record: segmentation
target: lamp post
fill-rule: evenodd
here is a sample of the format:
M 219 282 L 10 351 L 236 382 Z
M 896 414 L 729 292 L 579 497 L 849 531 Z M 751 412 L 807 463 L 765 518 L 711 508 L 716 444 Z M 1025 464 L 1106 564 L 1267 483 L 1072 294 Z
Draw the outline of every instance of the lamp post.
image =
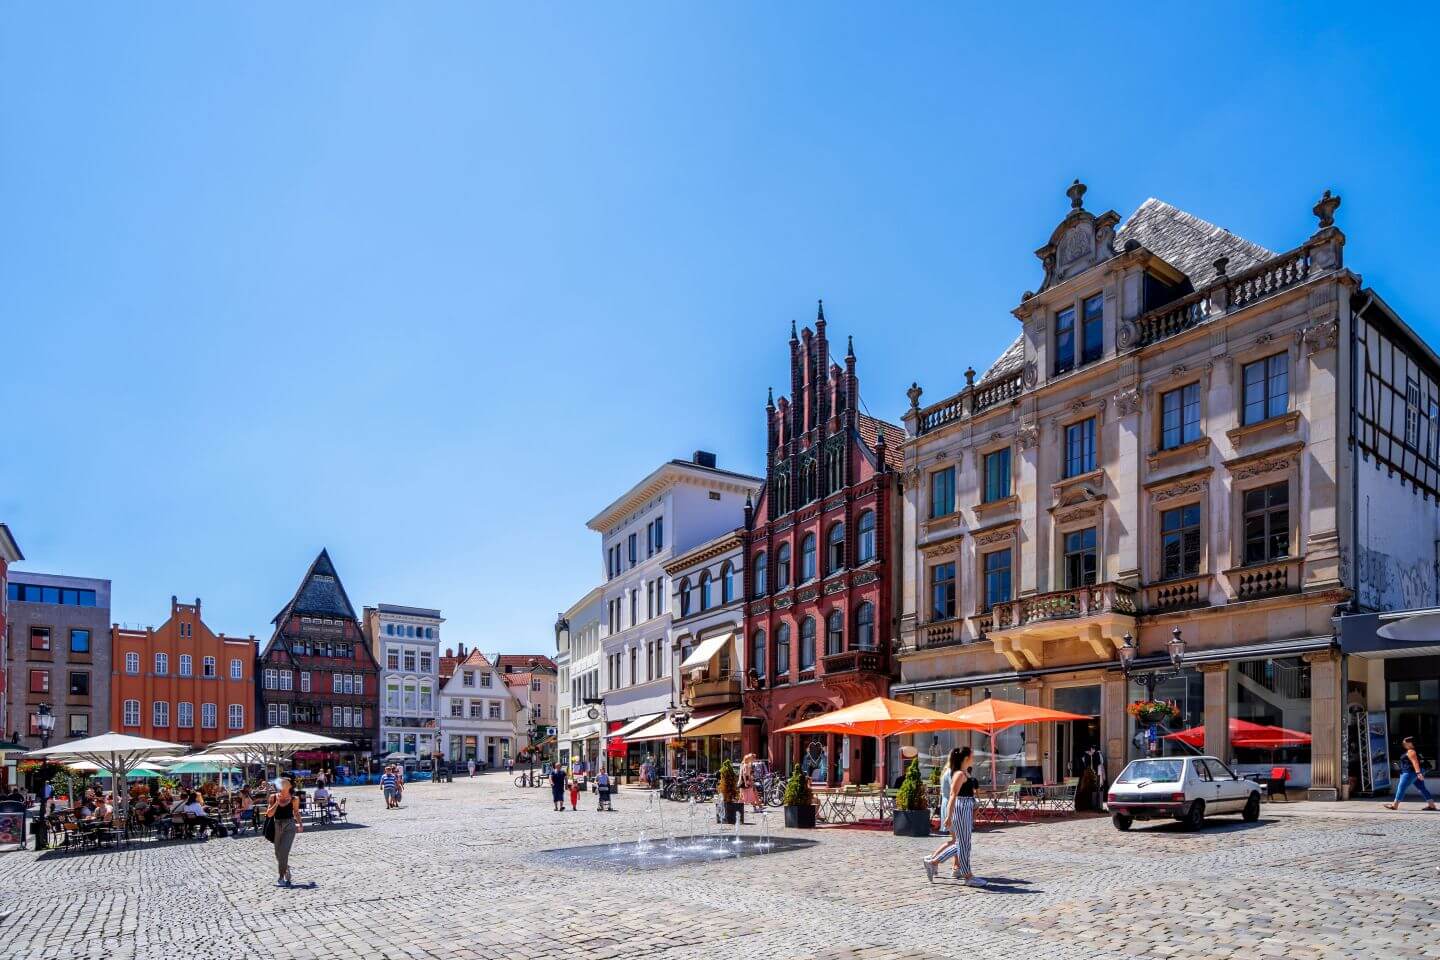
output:
M 52 711 L 52 705 L 48 702 L 42 702 L 37 707 L 37 724 L 42 743 L 42 749 L 46 748 L 55 725 L 55 718 Z
M 1171 639 L 1166 643 L 1170 669 L 1135 670 L 1134 664 L 1138 654 L 1138 644 L 1129 633 L 1122 638 L 1122 647 L 1118 651 L 1123 673 L 1127 681 L 1139 683 L 1146 690 L 1146 702 L 1155 701 L 1155 690 L 1158 684 L 1182 676 L 1185 646 L 1180 627 L 1172 629 Z M 1149 722 L 1147 728 L 1148 750 L 1152 755 L 1158 751 L 1159 738 L 1156 733 L 1157 722 Z M 1144 722 L 1144 717 L 1137 714 L 1136 719 Z M 1137 733 L 1136 740 L 1141 736 Z M 1157 719 L 1152 715 L 1152 721 Z
M 668 718 L 677 731 L 677 739 L 682 740 L 681 752 L 685 749 L 683 745 L 683 731 L 692 718 L 692 714 L 683 705 L 679 707 L 671 707 L 667 712 Z M 680 766 L 684 766 L 683 759 Z

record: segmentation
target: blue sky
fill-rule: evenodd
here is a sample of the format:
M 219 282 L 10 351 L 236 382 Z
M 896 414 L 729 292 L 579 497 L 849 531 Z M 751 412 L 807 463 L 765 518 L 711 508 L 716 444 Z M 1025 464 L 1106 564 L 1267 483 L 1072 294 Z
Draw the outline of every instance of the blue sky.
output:
M 3 3 L 0 21 L 0 383 L 9 425 L 0 452 L 0 509 L 35 569 L 113 579 L 115 620 L 158 624 L 172 595 L 201 596 L 214 629 L 263 636 L 316 551 L 327 545 L 353 600 L 442 607 L 448 640 L 508 651 L 548 649 L 554 615 L 599 579 L 603 552 L 583 522 L 663 460 L 708 448 L 730 469 L 760 469 L 765 387 L 787 387 L 787 330 L 824 296 L 833 339 L 854 334 L 864 401 L 873 414 L 898 419 L 912 379 L 938 400 L 991 360 L 1018 331 L 1010 310 L 1040 279 L 1034 251 L 1066 210 L 1065 186 L 1077 175 L 1090 185 L 1087 207 L 1127 214 L 1152 194 L 1277 250 L 1294 246 L 1314 229 L 1310 206 L 1325 187 L 1342 193 L 1348 263 L 1434 343 L 1440 323 L 1425 293 L 1437 256 L 1437 122 L 1432 15 L 1273 5 L 1107 10 L 1036 6 L 967 11 L 957 4 L 307 4 L 67 6 Z

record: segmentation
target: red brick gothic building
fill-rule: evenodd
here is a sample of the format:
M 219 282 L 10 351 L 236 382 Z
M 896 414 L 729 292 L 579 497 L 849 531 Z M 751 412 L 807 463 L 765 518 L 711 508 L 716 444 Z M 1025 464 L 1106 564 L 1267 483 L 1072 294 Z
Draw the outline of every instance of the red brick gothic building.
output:
M 891 650 L 898 596 L 899 472 L 904 429 L 861 413 L 853 345 L 847 351 L 844 369 L 830 359 L 822 304 L 814 327 L 790 336 L 791 394 L 767 403 L 767 481 L 758 502 L 746 511 L 746 555 L 745 678 L 743 748 L 786 770 L 800 762 L 816 780 L 866 782 L 884 773 L 873 738 L 851 738 L 848 758 L 842 756 L 842 737 L 796 737 L 775 732 L 792 722 L 888 693 L 894 663 Z

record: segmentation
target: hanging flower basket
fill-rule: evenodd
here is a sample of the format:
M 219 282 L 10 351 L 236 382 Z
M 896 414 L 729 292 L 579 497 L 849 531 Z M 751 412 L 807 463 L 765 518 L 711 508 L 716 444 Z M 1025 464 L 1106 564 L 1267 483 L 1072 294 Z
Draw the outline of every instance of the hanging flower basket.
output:
M 1179 711 L 1174 703 L 1156 700 L 1138 700 L 1131 703 L 1127 710 L 1141 725 L 1148 726 L 1164 724 L 1179 716 Z

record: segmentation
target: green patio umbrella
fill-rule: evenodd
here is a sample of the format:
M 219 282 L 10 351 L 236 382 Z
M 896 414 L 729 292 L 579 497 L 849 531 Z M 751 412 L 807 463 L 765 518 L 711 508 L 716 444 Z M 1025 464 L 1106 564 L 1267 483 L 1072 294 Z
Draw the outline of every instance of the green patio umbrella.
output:
M 171 774 L 236 774 L 240 772 L 238 768 L 195 760 L 181 762 L 169 767 L 167 772 Z

